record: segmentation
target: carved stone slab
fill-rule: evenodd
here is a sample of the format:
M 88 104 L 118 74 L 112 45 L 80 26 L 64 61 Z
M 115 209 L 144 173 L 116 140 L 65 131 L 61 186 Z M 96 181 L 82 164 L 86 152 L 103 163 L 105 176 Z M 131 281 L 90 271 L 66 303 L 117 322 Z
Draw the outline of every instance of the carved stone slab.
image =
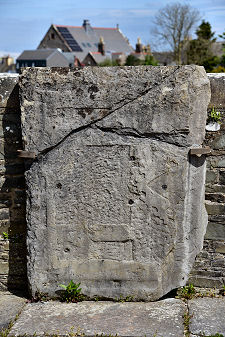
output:
M 81 282 L 82 291 L 89 296 L 99 295 L 109 298 L 132 295 L 134 299 L 153 300 L 158 299 L 172 289 L 185 284 L 194 259 L 202 246 L 207 220 L 204 202 L 205 158 L 189 155 L 190 146 L 197 145 L 201 147 L 204 135 L 207 105 L 210 97 L 209 82 L 202 67 L 185 66 L 181 67 L 126 67 L 69 69 L 26 69 L 20 79 L 22 127 L 26 151 L 36 152 L 37 157 L 26 172 L 27 193 L 28 251 L 28 274 L 31 292 L 42 291 L 54 295 L 60 283 L 66 284 L 72 279 L 76 282 Z

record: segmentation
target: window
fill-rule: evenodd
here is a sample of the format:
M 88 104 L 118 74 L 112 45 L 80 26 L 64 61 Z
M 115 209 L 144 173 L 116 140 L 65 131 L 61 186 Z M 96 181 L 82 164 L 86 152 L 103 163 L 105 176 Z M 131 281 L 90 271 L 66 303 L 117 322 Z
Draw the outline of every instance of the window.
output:
M 55 34 L 53 33 L 51 33 L 51 39 L 55 39 Z
M 88 45 L 86 46 L 91 47 L 91 44 L 89 43 L 86 44 Z
M 83 47 L 86 47 L 86 43 L 81 43 Z

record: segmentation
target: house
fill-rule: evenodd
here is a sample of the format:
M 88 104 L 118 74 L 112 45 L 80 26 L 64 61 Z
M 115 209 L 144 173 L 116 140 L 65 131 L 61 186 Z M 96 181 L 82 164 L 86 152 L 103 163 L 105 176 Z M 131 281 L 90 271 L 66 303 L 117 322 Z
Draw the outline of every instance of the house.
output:
M 14 59 L 9 55 L 5 56 L 4 56 L 0 58 L 0 73 L 7 72 L 15 72 L 15 68 Z
M 80 66 L 80 62 L 76 59 L 76 56 L 72 53 L 63 53 L 61 50 L 57 49 L 38 49 L 36 50 L 27 50 L 23 51 L 21 55 L 17 58 L 16 63 L 16 68 L 18 72 L 21 67 L 69 67 Z
M 94 62 L 92 55 L 99 55 L 100 62 L 109 56 L 113 53 L 121 53 L 128 55 L 134 51 L 127 38 L 123 35 L 118 26 L 115 28 L 109 28 L 91 27 L 89 20 L 84 20 L 82 26 L 51 25 L 38 47 L 38 49 L 53 48 L 60 48 L 64 52 L 73 52 L 78 59 L 82 62 L 90 52 L 91 53 L 87 61 Z M 101 49 L 101 45 L 104 45 L 104 49 Z M 100 54 L 95 53 L 100 53 L 105 57 L 101 57 Z

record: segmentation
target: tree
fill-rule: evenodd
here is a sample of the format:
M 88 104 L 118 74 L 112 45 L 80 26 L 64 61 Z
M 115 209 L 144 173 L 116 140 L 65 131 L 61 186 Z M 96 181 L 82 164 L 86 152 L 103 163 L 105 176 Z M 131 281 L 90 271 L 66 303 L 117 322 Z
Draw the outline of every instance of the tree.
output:
M 182 52 L 185 47 L 185 41 L 187 41 L 191 32 L 195 25 L 200 19 L 199 11 L 186 4 L 184 6 L 180 3 L 176 3 L 172 4 L 168 4 L 163 8 L 159 10 L 155 17 L 155 21 L 154 22 L 156 26 L 155 30 L 155 34 L 164 42 L 168 43 L 172 49 L 174 54 L 174 58 L 177 64 L 181 64 L 182 60 L 181 59 Z
M 207 72 L 208 72 L 212 71 L 214 67 L 218 65 L 220 61 L 218 57 L 214 55 L 213 54 L 212 49 L 212 45 L 216 40 L 216 38 L 214 38 L 214 32 L 212 32 L 210 23 L 203 20 L 202 22 L 196 31 L 197 39 L 191 40 L 189 43 L 187 50 L 187 62 L 188 64 L 192 64 L 203 65 L 205 68 Z

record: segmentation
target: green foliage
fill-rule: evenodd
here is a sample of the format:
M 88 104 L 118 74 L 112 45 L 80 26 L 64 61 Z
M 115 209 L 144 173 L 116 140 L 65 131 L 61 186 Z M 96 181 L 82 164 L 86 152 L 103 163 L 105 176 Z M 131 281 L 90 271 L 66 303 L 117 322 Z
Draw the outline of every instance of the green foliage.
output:
M 5 241 L 9 240 L 9 234 L 7 232 L 3 232 L 2 234 L 3 238 Z
M 102 67 L 111 66 L 118 66 L 118 62 L 116 61 L 112 61 L 112 60 L 108 58 L 107 57 L 104 61 L 99 63 L 98 66 Z
M 211 27 L 210 23 L 203 20 L 201 24 L 196 31 L 197 39 L 191 40 L 188 45 L 187 52 L 187 63 L 190 64 L 195 64 L 204 66 L 207 72 L 211 72 L 216 66 L 220 64 L 220 58 L 212 54 L 212 45 L 216 40 L 217 39 L 213 37 L 215 33 L 211 31 Z
M 122 302 L 120 303 L 128 302 L 132 302 L 133 300 L 133 296 L 129 295 L 125 297 L 124 298 L 121 294 L 120 297 L 115 299 L 115 302 Z
M 136 66 L 141 64 L 141 60 L 136 57 L 133 55 L 128 55 L 128 57 L 127 57 L 125 65 L 128 66 Z
M 213 107 L 210 113 L 208 122 L 219 123 L 220 123 L 221 117 L 221 113 L 218 111 L 216 111 L 215 107 Z
M 158 63 L 152 55 L 148 54 L 147 53 L 144 60 L 142 60 L 138 58 L 133 55 L 130 55 L 127 57 L 125 65 L 128 66 L 133 66 L 144 65 L 148 65 L 157 66 L 158 64 Z
M 214 68 L 213 69 L 211 72 L 214 73 L 224 73 L 225 71 L 225 67 L 220 65 Z
M 211 31 L 211 26 L 209 22 L 205 22 L 204 19 L 198 28 L 196 32 L 198 39 L 201 39 L 210 40 L 214 42 L 216 41 L 216 38 L 213 38 L 215 33 Z
M 211 56 L 213 57 L 210 57 L 204 60 L 201 65 L 203 65 L 207 73 L 208 72 L 212 72 L 215 67 L 220 63 L 220 58 L 216 56 Z
M 82 289 L 80 287 L 80 283 L 75 283 L 71 280 L 67 286 L 62 284 L 58 285 L 64 289 L 64 291 L 62 295 L 62 300 L 68 302 L 79 302 L 83 300 L 84 300 L 85 296 L 82 294 L 81 293 Z
M 182 287 L 178 295 L 179 295 L 179 297 L 186 299 L 190 299 L 194 296 L 196 292 L 194 287 L 193 284 L 189 284 L 189 285 Z
M 143 65 L 147 65 L 158 66 L 158 63 L 152 55 L 146 55 L 145 58 L 144 62 L 143 60 L 141 64 Z

